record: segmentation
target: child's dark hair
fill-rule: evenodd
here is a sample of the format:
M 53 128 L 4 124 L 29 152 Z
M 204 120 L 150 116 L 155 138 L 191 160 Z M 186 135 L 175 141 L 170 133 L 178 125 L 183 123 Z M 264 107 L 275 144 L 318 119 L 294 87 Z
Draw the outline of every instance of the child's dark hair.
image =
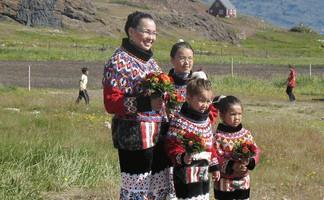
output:
M 183 41 L 184 42 L 179 42 L 174 44 L 171 49 L 170 54 L 171 58 L 174 58 L 176 54 L 179 49 L 184 48 L 191 49 L 193 53 L 194 51 L 191 45 L 187 42 Z
M 225 114 L 229 110 L 231 106 L 238 104 L 243 108 L 242 105 L 241 101 L 236 97 L 234 96 L 217 96 L 219 97 L 215 97 L 213 101 L 214 106 L 218 109 L 220 113 Z
M 151 15 L 147 13 L 136 11 L 128 15 L 127 20 L 125 24 L 124 30 L 128 37 L 129 37 L 128 29 L 131 27 L 135 29 L 139 24 L 141 19 L 146 18 L 153 20 L 154 20 L 152 16 L 153 15 Z
M 212 90 L 212 86 L 210 81 L 205 79 L 197 78 L 196 78 L 189 80 L 189 81 L 187 85 L 187 94 L 188 96 L 192 96 L 197 94 L 201 94 L 202 92 L 202 90 L 208 90 L 208 91 Z
M 84 68 L 81 68 L 82 73 L 84 73 L 88 71 L 88 68 L 86 67 L 82 67 Z

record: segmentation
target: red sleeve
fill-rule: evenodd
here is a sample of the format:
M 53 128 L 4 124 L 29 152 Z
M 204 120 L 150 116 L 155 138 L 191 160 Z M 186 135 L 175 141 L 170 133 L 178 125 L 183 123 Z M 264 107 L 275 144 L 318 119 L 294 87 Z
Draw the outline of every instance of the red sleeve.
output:
M 175 136 L 168 136 L 165 143 L 165 149 L 168 156 L 171 160 L 174 165 L 181 165 L 182 163 L 182 157 L 185 152 L 185 150 L 180 140 Z
M 124 102 L 125 98 L 124 97 L 124 93 L 116 87 L 112 87 L 109 85 L 104 85 L 103 95 L 105 108 L 108 113 L 112 113 L 122 116 L 126 114 L 125 109 Z
M 217 122 L 218 116 L 218 110 L 212 103 L 209 108 L 210 112 L 209 113 L 209 117 L 212 125 L 213 125 Z

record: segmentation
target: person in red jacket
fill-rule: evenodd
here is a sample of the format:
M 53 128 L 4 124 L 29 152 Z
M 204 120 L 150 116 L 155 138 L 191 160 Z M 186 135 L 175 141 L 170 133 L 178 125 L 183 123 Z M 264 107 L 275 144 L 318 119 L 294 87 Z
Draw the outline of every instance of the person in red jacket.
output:
M 293 65 L 289 65 L 289 69 L 290 71 L 287 81 L 287 85 L 286 92 L 288 96 L 290 101 L 293 102 L 296 100 L 294 93 L 293 95 L 293 90 L 296 86 L 297 71 L 296 70 L 294 66 Z
M 155 167 L 156 160 L 160 159 L 155 149 L 158 142 L 161 122 L 163 117 L 161 110 L 163 103 L 162 96 L 145 94 L 141 85 L 147 75 L 151 73 L 161 72 L 161 69 L 153 58 L 153 54 L 151 48 L 156 38 L 156 25 L 151 15 L 146 13 L 136 11 L 128 16 L 125 26 L 125 30 L 127 37 L 122 40 L 121 47 L 117 49 L 105 65 L 104 69 L 103 88 L 103 97 L 105 108 L 108 113 L 114 114 L 112 121 L 112 135 L 114 147 L 118 149 L 118 153 L 121 173 L 121 179 L 120 200 L 149 199 L 165 199 L 168 191 L 169 186 L 166 180 L 167 174 Z

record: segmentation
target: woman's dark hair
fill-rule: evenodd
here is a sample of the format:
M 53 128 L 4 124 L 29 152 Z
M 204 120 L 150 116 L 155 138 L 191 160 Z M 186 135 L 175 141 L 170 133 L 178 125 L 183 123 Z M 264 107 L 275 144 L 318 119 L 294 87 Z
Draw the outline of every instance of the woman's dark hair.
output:
M 194 79 L 189 80 L 186 90 L 187 90 L 187 94 L 188 96 L 192 96 L 197 94 L 201 94 L 203 89 L 208 91 L 212 90 L 212 86 L 210 81 L 205 79 L 198 78 L 194 78 Z
M 150 14 L 137 11 L 134 12 L 128 15 L 126 23 L 124 28 L 125 32 L 129 38 L 128 28 L 129 29 L 130 27 L 135 28 L 139 25 L 141 19 L 146 18 L 153 20 L 154 20 L 152 16 Z
M 243 108 L 241 102 L 237 97 L 233 96 L 217 96 L 219 97 L 215 97 L 213 101 L 214 106 L 218 109 L 221 114 L 225 114 L 229 110 L 231 106 L 238 104 Z
M 174 44 L 172 47 L 170 54 L 171 57 L 174 58 L 176 54 L 179 49 L 184 48 L 191 49 L 193 53 L 194 51 L 190 44 L 189 43 L 184 41 L 185 42 L 179 42 Z

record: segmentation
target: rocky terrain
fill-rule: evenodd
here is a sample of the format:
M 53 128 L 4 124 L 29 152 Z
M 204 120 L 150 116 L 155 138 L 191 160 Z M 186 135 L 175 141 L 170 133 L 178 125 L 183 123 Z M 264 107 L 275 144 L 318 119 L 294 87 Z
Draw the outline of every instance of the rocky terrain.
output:
M 0 3 L 0 14 L 2 15 L 2 19 L 6 17 L 28 26 L 48 26 L 57 28 L 58 27 L 63 27 L 67 24 L 74 20 L 83 21 L 81 22 L 89 23 L 94 22 L 100 20 L 95 16 L 96 8 L 91 0 L 2 0 Z
M 75 0 L 0 0 L 0 20 L 11 20 L 29 26 L 46 26 L 58 28 L 68 28 L 86 31 L 93 31 L 99 34 L 117 36 L 123 33 L 123 26 L 128 13 L 138 10 L 151 13 L 155 18 L 158 25 L 159 32 L 163 35 L 173 37 L 181 36 L 185 34 L 193 38 L 199 38 L 225 41 L 233 43 L 238 43 L 241 34 L 253 34 L 254 30 L 258 28 L 258 23 L 249 23 L 238 25 L 238 19 L 223 19 L 209 15 L 206 11 L 209 7 L 200 1 L 192 0 L 131 0 L 127 1 Z

